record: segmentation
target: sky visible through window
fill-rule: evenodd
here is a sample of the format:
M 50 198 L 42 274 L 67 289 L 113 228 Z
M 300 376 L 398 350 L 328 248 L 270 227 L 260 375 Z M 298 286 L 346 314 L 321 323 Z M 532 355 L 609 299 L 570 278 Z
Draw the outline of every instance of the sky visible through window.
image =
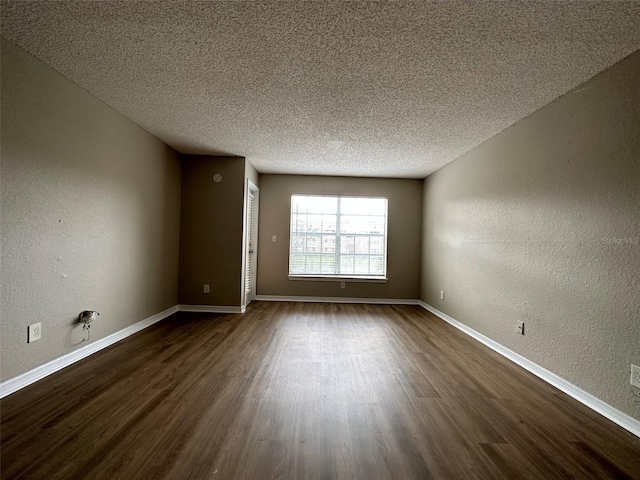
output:
M 382 277 L 386 276 L 386 248 L 387 198 L 292 195 L 289 275 L 355 276 Z

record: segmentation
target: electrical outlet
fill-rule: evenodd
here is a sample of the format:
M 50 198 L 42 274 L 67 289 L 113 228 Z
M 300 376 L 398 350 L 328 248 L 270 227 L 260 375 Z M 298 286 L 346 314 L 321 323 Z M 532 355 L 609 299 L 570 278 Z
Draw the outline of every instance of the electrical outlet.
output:
M 638 388 L 640 388 L 640 367 L 637 366 L 632 364 L 631 367 L 631 375 L 630 384 Z
M 517 321 L 516 332 L 522 335 L 526 334 L 525 333 L 525 328 L 524 321 Z
M 277 237 L 276 235 L 272 235 L 272 243 L 276 243 L 277 241 Z
M 31 343 L 40 339 L 42 335 L 41 322 L 31 325 L 28 326 L 28 340 L 27 338 L 28 343 Z
M 343 280 L 341 283 L 340 281 L 340 287 L 341 289 L 345 289 L 346 288 L 346 284 Z
M 203 287 L 203 291 L 205 294 L 209 294 L 210 292 L 210 284 L 204 284 Z
M 444 291 L 440 291 L 440 299 L 443 300 L 444 300 L 445 296 L 445 292 Z

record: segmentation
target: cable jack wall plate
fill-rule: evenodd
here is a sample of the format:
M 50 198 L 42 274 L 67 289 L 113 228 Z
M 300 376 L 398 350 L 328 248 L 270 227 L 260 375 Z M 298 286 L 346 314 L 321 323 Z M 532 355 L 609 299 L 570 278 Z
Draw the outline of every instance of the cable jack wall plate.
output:
M 640 388 L 640 367 L 632 364 L 631 367 L 631 375 L 630 384 L 638 388 Z

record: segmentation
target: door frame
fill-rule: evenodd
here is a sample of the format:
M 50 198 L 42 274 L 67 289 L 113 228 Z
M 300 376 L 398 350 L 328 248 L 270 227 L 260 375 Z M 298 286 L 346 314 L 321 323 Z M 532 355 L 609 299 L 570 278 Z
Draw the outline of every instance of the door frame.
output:
M 258 244 L 259 194 L 259 188 L 251 180 L 247 178 L 244 203 L 243 226 L 242 270 L 242 278 L 241 282 L 242 288 L 242 305 L 243 309 L 253 300 L 255 299 L 257 283 L 257 266 Z M 254 214 L 252 220 L 252 228 L 254 241 L 252 247 L 253 252 L 250 258 L 248 254 L 249 246 L 249 235 L 248 228 L 251 227 L 248 223 L 249 217 L 248 213 L 249 197 L 252 192 L 254 196 Z M 246 288 L 246 276 L 248 267 L 252 267 L 252 276 L 254 280 L 252 283 L 252 291 L 250 295 L 247 295 Z M 251 257 L 251 266 L 248 262 Z

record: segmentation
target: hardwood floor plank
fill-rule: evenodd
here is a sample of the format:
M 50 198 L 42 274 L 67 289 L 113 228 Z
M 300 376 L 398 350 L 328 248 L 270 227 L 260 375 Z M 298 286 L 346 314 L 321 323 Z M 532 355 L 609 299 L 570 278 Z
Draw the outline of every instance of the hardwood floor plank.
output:
M 1 400 L 1 479 L 310 479 L 399 479 L 640 478 L 640 440 L 419 307 L 405 306 L 271 302 L 253 302 L 244 314 L 178 313 L 153 326 Z

